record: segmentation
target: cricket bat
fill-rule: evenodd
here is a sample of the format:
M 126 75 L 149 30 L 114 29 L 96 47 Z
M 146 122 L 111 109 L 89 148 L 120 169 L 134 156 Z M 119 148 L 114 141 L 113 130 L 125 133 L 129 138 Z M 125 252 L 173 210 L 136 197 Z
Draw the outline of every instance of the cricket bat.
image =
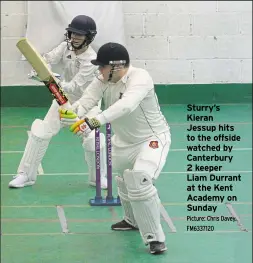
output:
M 21 38 L 17 43 L 16 45 L 17 47 L 31 65 L 36 72 L 38 76 L 45 85 L 49 90 L 59 105 L 62 106 L 67 109 L 71 108 L 71 106 L 66 95 L 61 87 L 59 83 L 60 81 L 57 79 L 49 68 L 45 60 L 44 59 L 35 48 L 27 38 Z

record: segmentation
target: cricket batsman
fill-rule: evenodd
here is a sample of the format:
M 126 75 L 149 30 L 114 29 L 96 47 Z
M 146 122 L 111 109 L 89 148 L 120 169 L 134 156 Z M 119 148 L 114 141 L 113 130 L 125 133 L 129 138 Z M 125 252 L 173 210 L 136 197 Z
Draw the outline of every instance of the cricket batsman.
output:
M 66 29 L 66 39 L 58 46 L 43 56 L 49 66 L 60 63 L 63 65 L 63 75 L 61 79 L 60 84 L 67 96 L 71 104 L 80 99 L 84 91 L 94 78 L 94 74 L 98 67 L 91 63 L 92 59 L 96 58 L 96 53 L 90 45 L 97 34 L 95 21 L 90 17 L 84 15 L 80 15 L 75 17 Z M 52 137 L 56 135 L 64 127 L 68 126 L 69 122 L 65 123 L 59 119 L 59 106 L 54 99 L 51 106 L 43 120 L 37 119 L 32 123 L 30 134 L 26 145 L 24 153 L 18 168 L 17 175 L 9 183 L 9 188 L 20 188 L 33 185 L 36 181 L 38 168 L 46 152 Z M 88 166 L 89 174 L 89 184 L 95 187 L 96 183 L 95 154 L 95 134 L 93 131 L 89 136 L 85 137 L 82 143 L 84 150 L 85 160 Z M 106 159 L 105 136 L 101 132 L 101 188 L 107 188 L 106 169 Z M 89 112 L 85 112 L 87 116 L 93 117 L 101 112 L 99 101 L 90 108 Z M 83 115 L 82 108 L 76 108 L 75 116 L 76 120 Z M 36 78 L 36 74 L 33 70 L 29 77 Z

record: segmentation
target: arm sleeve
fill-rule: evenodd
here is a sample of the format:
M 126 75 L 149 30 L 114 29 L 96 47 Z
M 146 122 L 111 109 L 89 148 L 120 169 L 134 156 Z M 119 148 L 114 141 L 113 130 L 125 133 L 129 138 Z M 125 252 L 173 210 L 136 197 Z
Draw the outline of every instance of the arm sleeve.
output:
M 148 74 L 148 78 L 146 75 L 145 80 L 144 82 L 143 80 L 139 83 L 135 83 L 130 84 L 125 93 L 123 94 L 122 98 L 112 105 L 106 110 L 99 114 L 96 118 L 100 123 L 102 125 L 106 124 L 105 123 L 114 121 L 114 120 L 123 116 L 129 114 L 133 111 L 139 106 L 141 102 L 153 88 L 154 88 L 152 79 L 151 79 Z M 139 78 L 142 79 L 142 77 Z
M 46 60 L 47 64 L 51 65 L 52 64 L 58 64 L 62 58 L 66 47 L 66 43 L 64 42 L 63 42 L 51 51 L 47 53 L 46 52 L 43 56 L 43 58 Z
M 84 115 L 88 113 L 91 109 L 98 105 L 99 101 L 102 99 L 103 95 L 103 86 L 102 82 L 95 78 L 92 82 L 86 89 L 83 94 L 83 95 L 78 101 L 84 110 Z
M 71 81 L 67 82 L 63 81 L 62 80 L 61 85 L 65 92 L 69 93 L 73 93 L 76 90 L 85 90 L 87 82 L 91 82 L 93 79 L 94 78 L 93 73 L 95 72 L 96 68 L 96 66 L 95 66 L 88 61 L 86 63 L 82 65 L 82 66 L 78 72 Z

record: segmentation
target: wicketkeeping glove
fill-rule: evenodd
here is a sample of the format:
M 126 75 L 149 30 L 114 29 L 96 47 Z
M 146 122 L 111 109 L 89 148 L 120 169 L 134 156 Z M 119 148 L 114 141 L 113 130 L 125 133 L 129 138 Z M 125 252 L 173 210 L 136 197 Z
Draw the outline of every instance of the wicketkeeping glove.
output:
M 96 128 L 99 128 L 100 126 L 100 122 L 95 118 L 90 119 L 86 118 L 84 119 L 82 119 L 71 125 L 70 130 L 70 131 L 79 136 L 88 136 L 90 132 Z

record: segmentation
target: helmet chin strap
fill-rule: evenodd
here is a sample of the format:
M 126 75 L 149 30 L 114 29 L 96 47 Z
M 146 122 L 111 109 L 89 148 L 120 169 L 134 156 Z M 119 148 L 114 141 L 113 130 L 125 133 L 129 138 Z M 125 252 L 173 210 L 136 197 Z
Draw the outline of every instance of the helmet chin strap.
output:
M 112 80 L 113 75 L 113 71 L 114 72 L 118 71 L 124 68 L 126 63 L 126 61 L 124 60 L 120 60 L 118 61 L 110 61 L 109 64 L 112 67 L 109 74 L 108 82 Z
M 106 82 L 110 82 L 112 80 L 113 74 L 113 73 L 121 70 L 125 68 L 126 61 L 125 60 L 122 60 L 118 61 L 111 61 L 110 60 L 109 65 L 111 65 L 111 67 L 108 78 L 107 80 L 103 79 L 102 75 L 98 69 L 95 73 L 95 77 L 99 80 L 104 83 Z
M 112 79 L 113 74 L 115 66 L 115 65 L 112 65 L 112 67 L 109 74 L 108 81 L 109 83 Z
M 111 81 L 113 76 L 113 73 L 120 70 L 121 69 L 111 69 L 109 75 L 108 79 L 106 80 L 105 80 L 99 70 L 98 69 L 95 73 L 95 77 L 100 81 L 104 83 L 107 83 Z

